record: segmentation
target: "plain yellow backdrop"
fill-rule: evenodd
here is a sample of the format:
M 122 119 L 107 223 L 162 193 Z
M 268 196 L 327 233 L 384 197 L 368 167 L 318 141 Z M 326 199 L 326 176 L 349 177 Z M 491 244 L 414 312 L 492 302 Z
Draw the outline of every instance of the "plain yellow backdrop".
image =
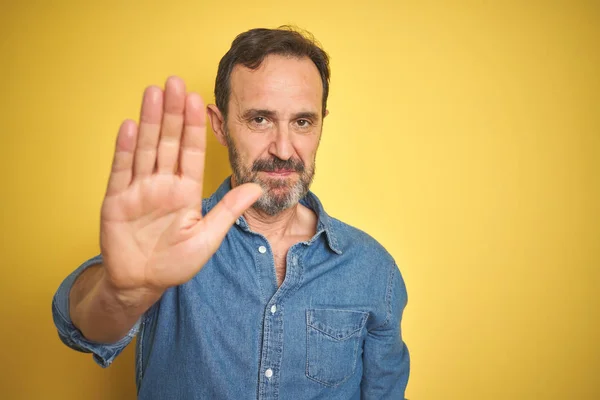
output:
M 163 83 L 167 76 L 177 74 L 211 103 L 217 64 L 236 34 L 251 28 L 295 24 L 314 33 L 331 56 L 331 93 L 313 188 L 331 214 L 372 234 L 394 255 L 406 280 L 410 297 L 402 327 L 413 359 L 407 396 L 413 400 L 600 399 L 600 210 L 600 2 L 594 1 L 337 1 L 121 1 L 4 1 L 0 5 L 0 166 L 2 194 L 0 304 L 0 399 L 131 399 L 135 397 L 132 345 L 106 371 L 96 366 L 90 355 L 70 351 L 59 342 L 51 317 L 51 297 L 63 278 L 84 260 L 98 253 L 99 210 L 108 174 L 116 131 L 122 118 L 136 118 L 144 86 Z M 210 135 L 205 194 L 210 194 L 229 172 L 226 151 Z

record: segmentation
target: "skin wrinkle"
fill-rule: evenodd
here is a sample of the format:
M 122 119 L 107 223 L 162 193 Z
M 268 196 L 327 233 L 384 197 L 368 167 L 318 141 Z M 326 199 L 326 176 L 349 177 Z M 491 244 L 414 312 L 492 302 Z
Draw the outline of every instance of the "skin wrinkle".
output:
M 238 65 L 233 70 L 231 80 L 230 110 L 234 111 L 233 117 L 223 123 L 224 135 L 234 175 L 235 185 L 248 182 L 259 183 L 266 192 L 253 207 L 268 216 L 273 216 L 296 205 L 300 199 L 307 193 L 314 176 L 316 154 L 323 124 L 318 111 L 321 103 L 322 85 L 318 71 L 311 60 L 277 56 L 269 56 L 263 62 L 260 67 L 254 70 Z M 246 155 L 250 150 L 241 142 L 244 136 L 253 136 L 263 147 L 256 156 Z M 271 171 L 275 169 L 287 169 L 295 172 L 285 178 L 263 177 L 260 171 Z M 254 119 L 261 119 L 258 124 Z
M 313 211 L 298 202 L 309 190 L 315 171 L 316 154 L 320 141 L 324 115 L 322 105 L 323 86 L 320 74 L 314 63 L 308 58 L 287 57 L 272 55 L 266 57 L 258 68 L 253 70 L 238 64 L 234 67 L 230 78 L 231 92 L 229 98 L 227 120 L 216 106 L 209 105 L 209 115 L 215 133 L 220 142 L 228 148 L 230 162 L 233 172 L 231 182 L 233 188 L 245 182 L 254 182 L 260 184 L 264 192 L 259 200 L 243 214 L 251 229 L 262 233 L 270 243 L 273 251 L 278 284 L 282 283 L 286 270 L 286 256 L 290 247 L 296 243 L 308 240 L 316 233 L 317 217 Z M 275 175 L 266 171 L 288 170 L 289 174 Z

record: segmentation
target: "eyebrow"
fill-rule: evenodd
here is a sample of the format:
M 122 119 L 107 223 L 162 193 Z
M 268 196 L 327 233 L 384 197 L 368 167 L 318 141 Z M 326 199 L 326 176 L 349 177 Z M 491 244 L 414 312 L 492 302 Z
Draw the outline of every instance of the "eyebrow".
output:
M 293 119 L 311 119 L 317 121 L 319 120 L 319 116 L 317 113 L 313 112 L 305 111 L 307 112 L 301 112 L 293 115 Z
M 245 111 L 244 111 L 242 115 L 243 120 L 244 119 L 251 119 L 260 116 L 271 118 L 277 117 L 276 116 L 276 112 L 271 110 L 263 109 L 249 109 Z
M 261 116 L 273 119 L 277 118 L 277 112 L 272 110 L 264 109 L 249 109 L 244 111 L 242 115 L 242 119 L 250 119 Z M 292 115 L 292 119 L 306 119 L 319 120 L 319 116 L 316 112 L 304 111 Z

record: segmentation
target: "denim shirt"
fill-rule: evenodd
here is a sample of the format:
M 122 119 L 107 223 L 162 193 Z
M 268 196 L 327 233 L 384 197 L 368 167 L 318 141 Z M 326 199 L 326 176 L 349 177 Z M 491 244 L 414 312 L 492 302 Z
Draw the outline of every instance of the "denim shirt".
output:
M 69 318 L 69 292 L 77 276 L 86 268 L 102 261 L 100 256 L 90 259 L 65 279 L 54 296 L 52 310 L 59 336 L 66 345 L 76 350 L 93 353 L 94 360 L 106 368 L 137 334 L 136 361 L 136 380 L 139 400 L 198 399 L 378 399 L 403 399 L 409 375 L 409 354 L 401 336 L 400 322 L 407 298 L 405 285 L 394 260 L 385 249 L 367 234 L 327 215 L 317 197 L 309 192 L 300 202 L 318 214 L 317 232 L 310 240 L 292 245 L 287 254 L 285 279 L 279 288 L 276 278 L 273 252 L 265 236 L 251 230 L 242 216 L 237 220 L 214 255 L 189 282 L 169 289 L 142 317 L 125 338 L 113 344 L 102 344 L 86 340 Z M 210 211 L 231 187 L 229 177 L 211 197 L 203 201 L 203 213 Z

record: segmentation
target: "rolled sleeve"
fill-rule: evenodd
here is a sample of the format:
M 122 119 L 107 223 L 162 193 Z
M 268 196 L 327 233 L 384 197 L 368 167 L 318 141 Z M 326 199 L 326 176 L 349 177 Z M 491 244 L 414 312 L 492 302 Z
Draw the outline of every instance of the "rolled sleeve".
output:
M 403 311 L 407 303 L 407 294 L 405 285 L 398 268 L 394 265 L 389 278 L 386 296 L 387 316 L 386 321 L 381 325 L 369 331 L 364 345 L 363 362 L 363 380 L 361 384 L 361 398 L 366 400 L 375 399 L 379 400 L 390 399 L 404 399 L 409 376 L 410 360 L 408 349 L 403 340 L 401 332 L 401 323 Z
M 62 282 L 53 298 L 52 307 L 52 312 L 54 323 L 57 329 L 59 337 L 63 343 L 72 349 L 82 352 L 93 354 L 93 358 L 98 364 L 104 368 L 109 366 L 122 351 L 132 340 L 139 330 L 140 321 L 138 321 L 125 337 L 115 343 L 109 344 L 94 342 L 86 339 L 83 335 L 80 330 L 75 327 L 71 321 L 69 309 L 69 298 L 71 289 L 74 283 L 81 273 L 91 266 L 102 263 L 102 257 L 100 255 L 90 259 L 84 263 L 73 272 Z

